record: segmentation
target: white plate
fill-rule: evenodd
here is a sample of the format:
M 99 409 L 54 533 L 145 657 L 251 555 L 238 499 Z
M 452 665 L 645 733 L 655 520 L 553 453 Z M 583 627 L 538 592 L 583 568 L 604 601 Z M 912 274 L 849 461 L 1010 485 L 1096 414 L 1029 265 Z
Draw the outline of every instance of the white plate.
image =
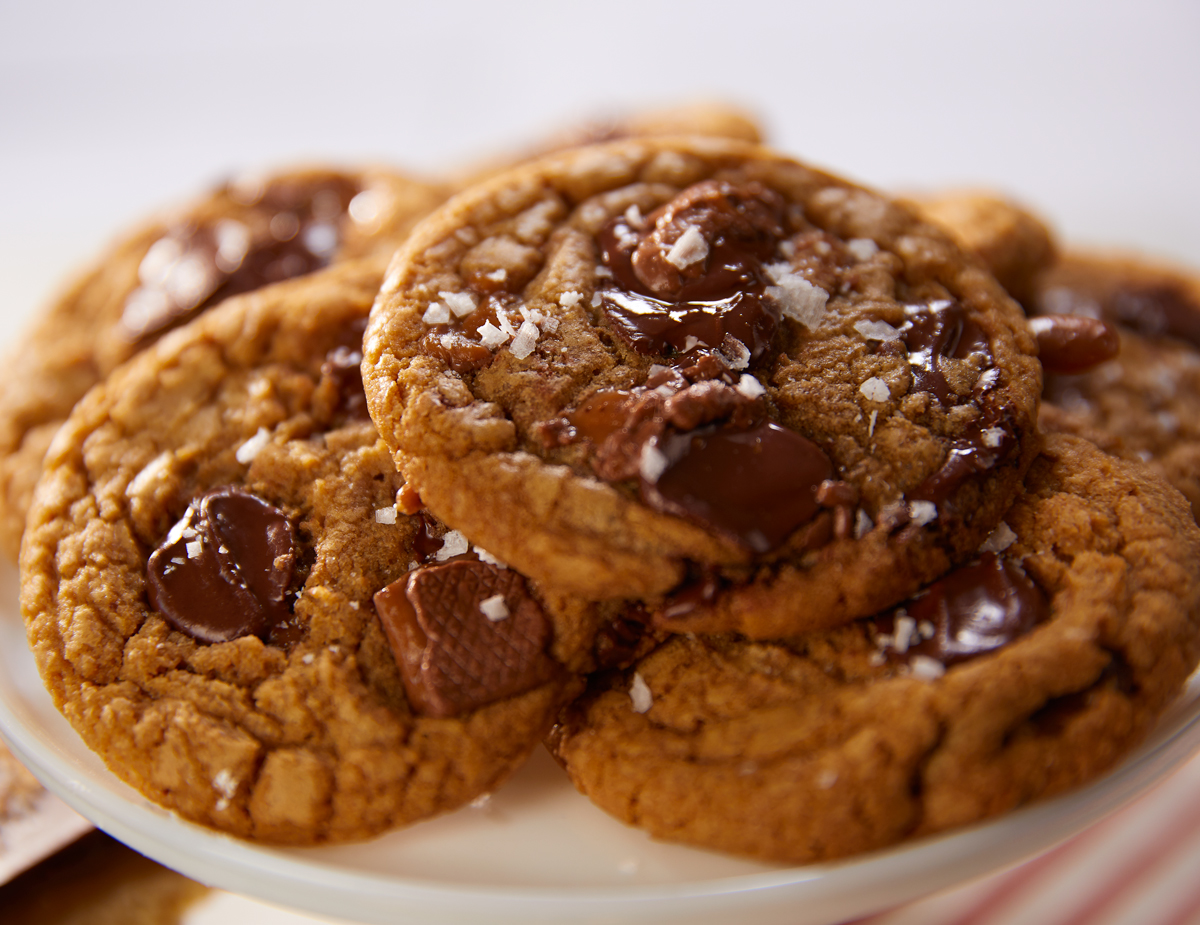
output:
M 602 814 L 572 789 L 553 761 L 541 752 L 484 806 L 466 809 L 363 844 L 313 849 L 265 848 L 224 836 L 184 821 L 150 803 L 109 773 L 56 711 L 40 683 L 16 609 L 16 574 L 9 566 L 0 566 L 0 727 L 15 753 L 62 799 L 101 828 L 145 854 L 203 883 L 312 913 L 370 923 L 449 923 L 589 923 L 722 925 L 735 920 L 784 925 L 824 925 L 875 912 L 1023 860 L 1058 843 L 1135 798 L 1200 748 L 1200 680 L 1195 679 L 1148 743 L 1115 772 L 1086 789 L 968 829 L 838 863 L 784 869 L 653 841 Z

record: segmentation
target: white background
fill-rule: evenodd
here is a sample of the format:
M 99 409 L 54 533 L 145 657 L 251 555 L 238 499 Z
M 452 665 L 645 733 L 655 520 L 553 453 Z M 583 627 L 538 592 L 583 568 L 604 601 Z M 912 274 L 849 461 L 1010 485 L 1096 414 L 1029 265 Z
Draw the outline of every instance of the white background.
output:
M 407 4 L 352 0 L 336 4 L 223 0 L 178 4 L 149 0 L 89 2 L 0 0 L 0 299 L 9 319 L 30 315 L 64 273 L 150 209 L 185 198 L 236 170 L 321 158 L 348 164 L 376 158 L 428 173 L 523 143 L 569 122 L 607 112 L 708 98 L 737 102 L 758 115 L 779 148 L 862 182 L 893 189 L 982 184 L 1016 195 L 1044 213 L 1071 242 L 1127 244 L 1200 267 L 1200 4 L 1197 0 L 932 2 L 718 0 Z

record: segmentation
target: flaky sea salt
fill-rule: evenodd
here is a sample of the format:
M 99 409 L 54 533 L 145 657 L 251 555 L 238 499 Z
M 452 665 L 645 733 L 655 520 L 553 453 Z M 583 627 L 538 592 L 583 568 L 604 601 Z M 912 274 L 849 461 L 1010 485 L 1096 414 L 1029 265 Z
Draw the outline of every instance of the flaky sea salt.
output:
M 428 307 L 422 317 L 423 322 L 430 325 L 439 324 L 447 324 L 450 320 L 450 311 L 448 307 L 439 302 L 433 302 Z
M 510 353 L 519 359 L 523 359 L 532 354 L 535 348 L 540 332 L 536 324 L 531 321 L 523 321 L 510 346 Z
M 1001 522 L 986 539 L 980 547 L 980 552 L 987 553 L 999 553 L 1008 548 L 1017 538 L 1015 533 L 1006 523 Z
M 1006 432 L 1004 428 L 1000 427 L 992 427 L 983 430 L 982 435 L 984 445 L 990 448 L 997 448 L 1001 446 Z
M 633 711 L 637 713 L 646 713 L 651 707 L 653 703 L 652 692 L 640 673 L 635 673 L 632 680 L 629 691 Z
M 754 399 L 766 393 L 765 386 L 754 376 L 744 372 L 740 377 L 735 387 L 737 392 L 747 398 Z
M 476 298 L 470 293 L 465 292 L 441 291 L 437 294 L 443 300 L 450 311 L 454 313 L 455 317 L 461 318 L 473 312 L 477 306 Z
M 945 675 L 945 667 L 943 663 L 931 657 L 920 655 L 913 655 L 910 660 L 909 665 L 912 675 L 921 680 L 933 681 Z
M 248 464 L 266 447 L 270 440 L 270 435 L 266 427 L 260 427 L 255 434 L 241 445 L 236 452 L 236 458 L 239 463 Z
M 491 554 L 481 547 L 476 545 L 471 548 L 481 562 L 494 566 L 500 569 L 507 569 L 507 563 Z
M 573 290 L 568 290 L 560 295 L 558 301 L 563 308 L 571 308 L 578 304 L 583 298 L 582 294 Z
M 509 618 L 510 612 L 502 594 L 495 594 L 484 599 L 480 602 L 479 609 L 489 621 L 496 622 L 502 621 Z
M 652 484 L 656 483 L 666 469 L 669 461 L 665 454 L 661 452 L 653 442 L 647 442 L 642 447 L 639 458 L 639 473 L 645 481 Z
M 380 524 L 393 525 L 397 522 L 397 512 L 394 506 L 389 506 L 375 510 L 375 521 Z
M 666 261 L 679 269 L 683 269 L 703 259 L 707 256 L 709 249 L 708 243 L 697 227 L 689 226 L 675 243 L 665 256 Z
M 847 249 L 856 260 L 860 261 L 864 261 L 878 253 L 879 249 L 875 241 L 869 238 L 854 238 L 846 242 Z
M 858 508 L 856 512 L 854 534 L 856 539 L 860 539 L 874 528 L 874 524 L 871 518 L 864 509 Z
M 829 294 L 823 289 L 813 284 L 800 275 L 793 272 L 790 265 L 785 263 L 767 265 L 766 270 L 775 285 L 767 287 L 765 292 L 780 308 L 784 315 L 810 329 L 816 328 L 824 317 Z
M 870 377 L 863 382 L 860 386 L 859 390 L 869 401 L 882 402 L 886 401 L 891 398 L 890 390 L 886 382 L 882 379 L 878 377 Z
M 504 332 L 489 320 L 479 327 L 477 332 L 482 344 L 490 349 L 494 349 L 503 344 L 509 340 L 510 335 Z
M 885 341 L 898 340 L 901 332 L 886 321 L 861 319 L 854 324 L 855 331 L 866 340 L 874 340 Z
M 463 533 L 457 530 L 450 530 L 443 536 L 441 548 L 435 554 L 435 560 L 440 561 L 445 561 L 455 556 L 465 554 L 471 546 Z
M 925 500 L 909 501 L 909 515 L 912 522 L 918 526 L 923 526 L 935 520 L 938 515 L 937 507 L 933 502 Z

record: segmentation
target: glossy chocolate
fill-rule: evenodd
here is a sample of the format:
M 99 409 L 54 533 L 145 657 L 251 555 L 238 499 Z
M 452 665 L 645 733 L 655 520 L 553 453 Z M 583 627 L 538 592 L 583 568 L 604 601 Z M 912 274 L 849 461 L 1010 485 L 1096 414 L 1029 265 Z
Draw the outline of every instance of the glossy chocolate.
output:
M 409 701 L 415 712 L 432 717 L 459 717 L 502 699 L 523 693 L 552 678 L 556 669 L 545 651 L 551 637 L 551 626 L 540 606 L 529 594 L 523 578 L 515 572 L 474 560 L 465 559 L 418 568 L 375 594 L 374 603 L 395 655 Z M 488 611 L 504 614 L 498 618 L 488 616 Z
M 744 188 L 711 179 L 687 189 L 639 223 L 627 214 L 610 221 L 598 234 L 602 260 L 612 273 L 613 285 L 600 289 L 601 304 L 619 338 L 633 351 L 646 355 L 670 355 L 699 349 L 720 350 L 731 337 L 749 350 L 751 364 L 763 355 L 779 325 L 778 311 L 764 295 L 767 279 L 763 264 L 773 255 L 783 232 L 782 202 L 776 193 L 753 183 Z M 670 257 L 686 234 L 698 241 L 693 253 L 684 257 Z
M 150 604 L 174 627 L 204 642 L 225 642 L 250 633 L 266 639 L 276 626 L 286 629 L 291 617 L 288 593 L 295 575 L 296 549 L 292 526 L 283 512 L 239 487 L 227 487 L 213 490 L 196 499 L 147 563 L 147 585 Z
M 1047 315 L 1030 318 L 1027 324 L 1037 339 L 1040 359 L 1045 372 L 1055 374 L 1079 374 L 1116 357 L 1120 346 L 1119 336 L 1114 326 L 1102 320 L 1085 316 L 1067 315 Z
M 969 318 L 959 303 L 951 300 L 937 300 L 924 305 L 907 306 L 906 321 L 901 330 L 901 339 L 908 349 L 913 378 L 913 390 L 931 393 L 944 405 L 953 401 L 956 396 L 950 388 L 941 367 L 944 358 L 964 359 L 972 355 L 990 356 L 990 346 L 985 332 Z
M 927 587 L 921 595 L 890 614 L 875 620 L 876 628 L 890 638 L 892 651 L 901 656 L 925 655 L 949 666 L 998 649 L 1025 634 L 1049 616 L 1049 604 L 1045 595 L 1016 564 L 989 552 L 976 563 L 960 567 Z M 901 620 L 906 617 L 911 620 L 909 640 L 901 647 L 896 646 Z
M 759 554 L 778 547 L 794 530 L 813 519 L 820 508 L 816 495 L 821 484 L 834 476 L 830 458 L 812 441 L 769 421 L 746 431 L 720 426 L 668 436 L 660 449 L 669 462 L 657 480 L 641 479 L 642 498 L 655 509 L 683 516 L 730 538 Z

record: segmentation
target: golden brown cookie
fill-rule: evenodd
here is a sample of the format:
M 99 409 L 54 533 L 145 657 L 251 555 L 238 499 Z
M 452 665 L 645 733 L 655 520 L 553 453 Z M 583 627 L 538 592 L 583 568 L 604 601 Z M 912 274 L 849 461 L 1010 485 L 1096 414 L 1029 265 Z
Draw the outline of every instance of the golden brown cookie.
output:
M 590 692 L 567 708 L 551 739 L 552 749 L 579 789 L 606 811 L 661 838 L 772 860 L 802 863 L 866 851 L 980 820 L 1089 781 L 1110 768 L 1138 743 L 1178 692 L 1200 657 L 1200 536 L 1180 495 L 1141 468 L 1109 456 L 1079 438 L 1055 435 L 1029 471 L 1026 489 L 977 561 L 953 571 L 899 609 L 839 628 L 775 642 L 754 642 L 732 636 L 676 636 L 625 672 L 597 676 Z
M 297 844 L 358 839 L 459 806 L 498 786 L 541 739 L 560 705 L 578 687 L 575 673 L 623 658 L 638 638 L 637 620 L 609 621 L 601 609 L 540 593 L 515 572 L 428 517 L 407 517 L 395 508 L 402 481 L 367 415 L 359 371 L 361 334 L 379 279 L 376 263 L 351 263 L 235 297 L 164 338 L 110 376 L 78 404 L 52 443 L 35 497 L 22 550 L 22 608 L 37 665 L 57 706 L 113 771 L 150 798 L 198 822 L 257 840 Z
M 452 174 L 451 184 L 461 188 L 472 185 L 527 161 L 553 153 L 588 145 L 628 138 L 668 136 L 705 136 L 760 143 L 764 140 L 764 131 L 756 116 L 743 108 L 716 101 L 699 101 L 693 103 L 609 115 L 574 124 L 517 152 L 489 159 Z
M 1200 512 L 1200 274 L 1131 253 L 1069 252 L 1042 277 L 1028 306 L 1035 325 L 1053 323 L 1068 315 L 1107 322 L 1119 335 L 1119 352 L 1112 358 L 1079 371 L 1047 369 L 1041 423 L 1046 430 L 1078 434 L 1122 457 L 1145 462 L 1185 494 L 1195 512 Z
M 1000 283 L 1019 301 L 1025 302 L 1033 293 L 1038 276 L 1055 262 L 1058 249 L 1053 233 L 1044 220 L 1010 198 L 988 190 L 953 190 L 931 195 L 912 197 L 911 202 L 926 218 L 945 227 L 969 251 L 981 258 Z
M 0 546 L 15 559 L 30 497 L 46 447 L 75 402 L 110 371 L 165 332 L 233 294 L 311 272 L 330 263 L 368 257 L 385 262 L 414 222 L 447 195 L 440 187 L 381 168 L 350 170 L 301 168 L 265 175 L 245 176 L 225 184 L 185 206 L 160 215 L 120 239 L 51 304 L 10 351 L 0 378 Z
M 904 597 L 978 547 L 1006 509 L 1037 446 L 1033 427 L 1041 376 L 1020 311 L 990 276 L 937 229 L 884 198 L 754 145 L 693 138 L 630 141 L 581 149 L 527 165 L 464 192 L 426 220 L 394 260 L 373 312 L 364 349 L 364 375 L 373 416 L 420 499 L 433 513 L 541 582 L 591 597 L 652 598 L 660 626 L 691 630 L 733 629 L 765 638 L 863 616 Z

